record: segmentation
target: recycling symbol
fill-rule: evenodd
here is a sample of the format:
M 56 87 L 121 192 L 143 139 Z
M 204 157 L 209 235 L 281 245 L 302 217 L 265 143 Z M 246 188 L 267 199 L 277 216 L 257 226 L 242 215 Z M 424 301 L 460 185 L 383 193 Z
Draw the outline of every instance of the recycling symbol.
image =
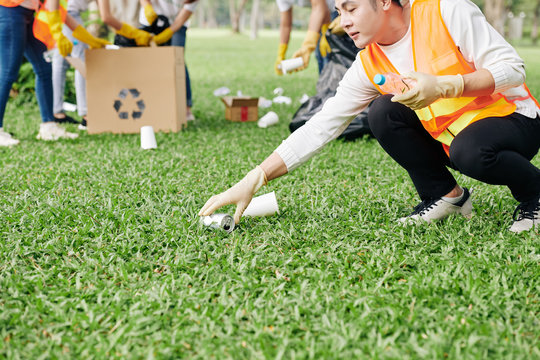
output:
M 144 100 L 140 99 L 140 92 L 134 88 L 130 89 L 122 89 L 118 95 L 119 99 L 116 99 L 113 106 L 117 113 L 120 119 L 124 120 L 128 120 L 130 117 L 134 120 L 141 119 L 145 106 Z M 128 97 L 129 93 L 132 96 Z

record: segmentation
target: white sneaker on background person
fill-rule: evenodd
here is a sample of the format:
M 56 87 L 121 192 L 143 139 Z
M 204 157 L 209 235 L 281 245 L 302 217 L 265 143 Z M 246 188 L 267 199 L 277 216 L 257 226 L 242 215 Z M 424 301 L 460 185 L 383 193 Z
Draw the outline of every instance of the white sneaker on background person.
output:
M 193 113 L 189 110 L 187 110 L 186 115 L 186 120 L 189 121 L 194 121 L 195 119 L 195 117 Z
M 425 200 L 415 207 L 413 212 L 409 215 L 398 220 L 401 223 L 406 224 L 410 224 L 424 222 L 430 223 L 430 222 L 443 219 L 454 213 L 460 214 L 469 219 L 472 217 L 472 206 L 471 193 L 467 188 L 463 188 L 463 192 L 462 195 L 455 199 L 454 203 L 450 202 L 444 198 L 430 199 Z
M 0 128 L 0 146 L 6 146 L 4 147 L 17 145 L 20 141 L 18 140 L 13 138 L 12 135 L 4 131 L 3 128 Z
M 540 229 L 540 196 L 530 201 L 520 203 L 515 210 L 513 216 L 514 224 L 510 227 L 510 231 L 517 233 L 530 230 L 536 227 Z
M 60 126 L 55 122 L 47 122 L 45 123 L 41 123 L 39 132 L 37 136 L 37 140 L 43 140 L 52 141 L 60 139 L 60 138 L 73 139 L 77 138 L 80 135 L 73 133 L 68 132 Z

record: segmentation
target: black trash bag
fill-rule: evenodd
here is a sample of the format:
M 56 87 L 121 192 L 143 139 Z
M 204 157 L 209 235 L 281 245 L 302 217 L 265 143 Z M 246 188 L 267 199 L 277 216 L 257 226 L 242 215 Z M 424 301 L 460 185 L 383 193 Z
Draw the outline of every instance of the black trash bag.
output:
M 155 21 L 149 26 L 142 26 L 138 29 L 157 35 L 170 26 L 169 19 L 165 16 L 159 14 Z M 123 47 L 137 47 L 135 40 L 116 34 L 114 40 L 114 44 Z M 159 45 L 162 46 L 168 46 L 172 43 L 170 39 L 169 41 Z
M 289 127 L 290 131 L 293 132 L 300 127 L 314 115 L 321 110 L 324 103 L 327 99 L 335 95 L 339 83 L 347 70 L 353 63 L 359 50 L 350 37 L 346 35 L 336 35 L 328 31 L 326 37 L 332 50 L 328 55 L 328 63 L 324 66 L 319 78 L 316 86 L 317 94 L 301 105 L 294 115 Z M 353 140 L 366 135 L 372 135 L 368 122 L 367 116 L 369 108 L 368 107 L 356 117 L 338 138 L 346 140 Z

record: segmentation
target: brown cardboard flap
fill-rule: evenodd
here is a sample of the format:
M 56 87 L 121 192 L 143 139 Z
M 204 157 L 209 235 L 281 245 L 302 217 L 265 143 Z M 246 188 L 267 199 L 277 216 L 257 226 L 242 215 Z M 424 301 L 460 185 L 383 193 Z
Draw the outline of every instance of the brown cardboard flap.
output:
M 68 55 L 65 59 L 84 77 L 82 78 L 86 78 L 86 66 L 84 62 L 80 58 L 76 58 L 69 56 Z
M 227 107 L 254 107 L 258 106 L 258 105 L 259 98 L 249 97 L 227 96 L 226 96 L 222 98 L 222 100 Z

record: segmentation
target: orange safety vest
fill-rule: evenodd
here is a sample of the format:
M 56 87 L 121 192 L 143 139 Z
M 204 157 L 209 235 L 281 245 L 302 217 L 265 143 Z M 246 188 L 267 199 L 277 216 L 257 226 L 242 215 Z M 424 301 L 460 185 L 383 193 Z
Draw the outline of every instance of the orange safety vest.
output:
M 438 76 L 445 75 L 466 74 L 476 71 L 466 61 L 451 37 L 443 21 L 440 9 L 440 0 L 417 0 L 412 4 L 411 15 L 411 30 L 413 57 L 415 71 L 427 73 Z M 429 106 L 415 111 L 424 127 L 432 137 L 441 142 L 447 154 L 452 141 L 457 134 L 471 123 L 489 117 L 502 117 L 513 113 L 517 106 L 501 94 L 497 93 L 486 96 L 452 98 L 446 99 L 440 98 Z M 359 55 L 367 75 L 379 92 L 386 94 L 372 81 L 375 74 L 388 72 L 399 73 L 377 44 L 373 43 L 367 46 Z M 523 100 L 530 97 L 538 104 L 526 86 L 522 84 L 529 96 L 513 100 Z
M 40 4 L 40 8 L 36 14 L 33 25 L 33 32 L 35 37 L 46 45 L 48 49 L 52 49 L 55 45 L 55 40 L 54 40 L 50 31 L 48 23 L 46 5 L 46 1 Z M 20 5 L 24 0 L 0 0 L 0 5 L 7 7 L 15 7 Z M 60 0 L 60 4 L 59 8 L 62 21 L 63 23 L 65 21 L 67 4 L 67 0 Z
M 34 36 L 46 45 L 49 50 L 55 47 L 56 43 L 54 39 L 51 34 L 48 22 L 46 6 L 46 0 L 41 4 L 40 8 L 35 16 L 33 27 Z M 60 0 L 59 5 L 60 14 L 62 23 L 65 22 L 67 4 L 67 0 Z
M 0 4 L 1 6 L 10 7 L 15 7 L 21 4 L 24 0 L 0 0 Z

